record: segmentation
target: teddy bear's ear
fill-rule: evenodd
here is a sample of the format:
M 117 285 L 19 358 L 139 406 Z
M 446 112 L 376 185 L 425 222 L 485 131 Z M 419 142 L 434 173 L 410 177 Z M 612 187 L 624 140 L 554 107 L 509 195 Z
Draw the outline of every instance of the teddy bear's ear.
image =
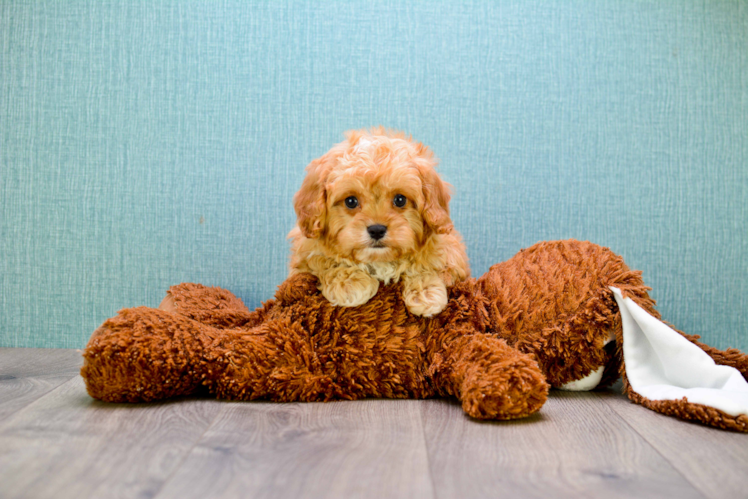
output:
M 325 163 L 326 155 L 312 161 L 306 168 L 306 175 L 299 190 L 294 197 L 294 208 L 297 215 L 297 223 L 304 236 L 308 238 L 317 238 L 323 233 L 326 210 L 326 191 L 324 187 Z
M 414 161 L 420 173 L 423 188 L 424 202 L 422 209 L 422 215 L 424 220 L 431 230 L 439 234 L 445 234 L 452 231 L 453 225 L 449 214 L 450 186 L 440 178 L 435 169 L 436 161 L 431 158 L 422 156 L 415 159 Z

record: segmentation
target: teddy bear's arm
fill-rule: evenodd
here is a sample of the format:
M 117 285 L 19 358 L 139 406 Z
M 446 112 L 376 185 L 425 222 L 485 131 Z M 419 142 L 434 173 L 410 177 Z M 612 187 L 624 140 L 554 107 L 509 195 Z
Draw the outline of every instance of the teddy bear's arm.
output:
M 210 369 L 207 353 L 219 333 L 217 329 L 190 319 L 182 315 L 145 307 L 122 309 L 118 315 L 105 321 L 93 334 L 83 353 L 84 363 L 80 371 L 91 397 L 110 402 L 144 402 L 194 394 L 203 386 Z
M 166 311 L 180 314 L 201 323 L 219 328 L 253 327 L 263 321 L 265 308 L 249 311 L 242 301 L 232 293 L 227 290 L 217 287 L 208 287 L 203 285 L 191 283 L 183 283 L 169 288 L 167 294 L 159 308 Z
M 438 346 L 433 352 L 429 372 L 440 395 L 455 395 L 462 403 L 463 409 L 472 417 L 486 419 L 510 419 L 526 417 L 536 411 L 545 403 L 549 387 L 542 372 L 533 358 L 509 346 L 505 341 L 490 334 L 477 333 L 465 325 L 446 328 L 436 334 L 434 345 Z
M 330 376 L 324 373 L 314 354 L 307 332 L 300 323 L 295 321 L 290 307 L 285 314 L 277 314 L 256 327 L 231 329 L 211 326 L 177 313 L 145 307 L 120 310 L 118 315 L 105 321 L 93 334 L 83 354 L 84 362 L 81 373 L 91 397 L 110 402 L 145 402 L 206 392 L 227 399 L 245 400 L 265 398 L 281 401 L 314 401 L 332 399 L 336 394 Z

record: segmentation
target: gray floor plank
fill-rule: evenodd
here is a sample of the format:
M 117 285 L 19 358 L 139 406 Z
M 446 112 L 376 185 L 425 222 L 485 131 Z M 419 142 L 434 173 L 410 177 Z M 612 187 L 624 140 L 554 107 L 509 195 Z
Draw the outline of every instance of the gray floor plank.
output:
M 11 375 L 18 378 L 25 377 L 37 377 L 74 376 L 78 374 L 83 361 L 81 350 L 73 349 L 10 348 L 0 348 L 0 376 Z
M 83 360 L 80 351 L 71 349 L 32 349 L 0 348 L 0 423 L 14 413 L 25 407 L 40 397 L 77 375 Z
M 111 405 L 88 398 L 78 372 L 82 357 L 74 350 L 0 349 L 0 497 L 233 497 L 539 497 L 747 497 L 748 435 L 708 428 L 651 412 L 614 392 L 573 394 L 555 391 L 539 415 L 515 422 L 479 422 L 466 417 L 457 403 L 446 401 L 375 400 L 311 404 L 236 403 L 206 399 L 186 399 L 147 405 Z
M 323 403 L 230 403 L 197 445 L 180 469 L 158 495 L 164 497 L 432 497 L 433 493 L 428 467 L 419 406 L 423 401 L 383 400 L 366 400 Z
M 40 378 L 3 378 L 0 375 L 0 425 L 12 415 L 26 407 L 38 399 L 64 383 L 72 379 L 75 376 Z
M 619 416 L 593 394 L 552 391 L 551 396 L 541 412 L 524 420 L 504 422 L 479 422 L 466 417 L 457 403 L 437 399 L 424 403 L 424 423 L 435 490 L 438 497 L 664 497 L 701 497 L 700 493 Z
M 121 405 L 102 403 L 87 396 L 82 378 L 76 376 L 11 416 L 0 424 L 0 496 L 9 497 L 152 497 L 176 469 L 221 409 L 222 403 L 211 400 L 180 400 L 155 404 Z
M 635 404 L 623 397 L 616 397 L 610 394 L 601 394 L 600 397 L 633 428 L 644 437 L 647 441 L 694 485 L 708 497 L 719 498 L 748 498 L 748 434 L 724 431 L 662 415 Z

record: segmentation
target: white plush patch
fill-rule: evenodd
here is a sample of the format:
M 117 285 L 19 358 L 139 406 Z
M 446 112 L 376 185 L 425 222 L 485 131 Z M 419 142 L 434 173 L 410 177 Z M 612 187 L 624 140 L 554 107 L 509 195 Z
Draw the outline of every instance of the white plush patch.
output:
M 556 388 L 568 391 L 589 391 L 597 387 L 601 380 L 604 372 L 605 366 L 600 366 L 599 368 L 581 379 L 567 383 Z
M 623 352 L 627 377 L 633 390 L 642 396 L 651 400 L 679 400 L 685 397 L 688 402 L 712 407 L 732 416 L 748 415 L 748 384 L 738 370 L 728 366 L 716 365 L 710 356 L 669 327 L 649 314 L 629 298 L 624 298 L 618 288 L 611 287 L 621 312 L 623 325 Z

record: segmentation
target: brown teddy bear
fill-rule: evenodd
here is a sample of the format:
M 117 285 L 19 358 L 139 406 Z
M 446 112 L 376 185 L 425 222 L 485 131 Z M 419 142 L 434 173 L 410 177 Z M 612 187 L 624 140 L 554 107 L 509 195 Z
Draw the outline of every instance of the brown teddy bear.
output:
M 509 419 L 525 417 L 541 409 L 551 387 L 574 389 L 580 379 L 604 388 L 622 376 L 624 390 L 630 399 L 656 411 L 727 429 L 748 431 L 748 415 L 744 408 L 748 356 L 734 349 L 716 350 L 679 331 L 674 337 L 631 336 L 651 329 L 672 330 L 662 323 L 638 271 L 631 271 L 619 256 L 595 244 L 571 240 L 540 243 L 493 267 L 480 278 L 461 281 L 449 287 L 447 307 L 431 319 L 412 314 L 403 302 L 400 282 L 382 286 L 371 300 L 357 307 L 334 307 L 318 290 L 317 278 L 307 272 L 293 275 L 280 285 L 274 298 L 252 312 L 227 290 L 186 283 L 170 288 L 165 310 L 142 307 L 122 310 L 94 332 L 84 352 L 83 376 L 91 397 L 112 402 L 141 402 L 201 393 L 234 400 L 325 401 L 336 399 L 457 397 L 468 415 L 484 419 Z M 648 353 L 664 340 L 675 359 L 667 362 L 678 368 L 679 360 L 712 369 L 707 388 L 682 396 L 680 381 L 664 383 L 668 396 L 661 397 L 665 368 Z M 725 385 L 715 397 L 727 403 L 712 404 L 709 397 L 719 384 Z M 699 370 L 688 365 L 684 378 Z M 626 364 L 637 369 L 627 375 Z

